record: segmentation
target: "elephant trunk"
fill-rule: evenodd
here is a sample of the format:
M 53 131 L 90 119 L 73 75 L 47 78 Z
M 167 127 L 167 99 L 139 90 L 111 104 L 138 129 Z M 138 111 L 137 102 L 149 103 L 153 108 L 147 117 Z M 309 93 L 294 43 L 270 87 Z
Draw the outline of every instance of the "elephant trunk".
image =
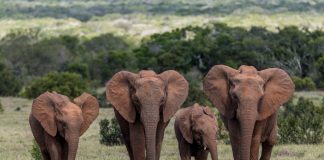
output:
M 251 144 L 254 128 L 256 120 L 257 114 L 256 110 L 251 109 L 247 109 L 252 107 L 250 106 L 248 107 L 242 109 L 244 110 L 238 114 L 240 114 L 239 118 L 241 135 L 240 154 L 240 160 L 249 160 L 250 158 L 250 154 Z
M 216 139 L 214 140 L 210 140 L 207 145 L 211 155 L 212 160 L 218 160 L 217 145 Z
M 141 116 L 142 122 L 144 126 L 145 135 L 146 155 L 146 160 L 155 160 L 156 158 L 156 137 L 157 127 L 159 120 L 159 109 L 156 109 L 155 111 L 154 107 L 150 107 L 146 110 L 144 106 L 143 109 Z
M 68 143 L 68 160 L 75 160 L 78 147 L 79 139 L 79 134 L 74 134 L 72 135 L 71 135 L 67 141 Z

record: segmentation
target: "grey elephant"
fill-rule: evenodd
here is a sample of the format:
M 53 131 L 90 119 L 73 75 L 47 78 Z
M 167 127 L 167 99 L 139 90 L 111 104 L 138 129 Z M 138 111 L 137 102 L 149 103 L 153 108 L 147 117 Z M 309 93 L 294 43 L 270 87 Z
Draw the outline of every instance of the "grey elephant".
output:
M 181 160 L 190 160 L 192 156 L 197 160 L 207 160 L 209 152 L 210 153 L 212 160 L 218 160 L 217 147 L 217 121 L 214 114 L 209 107 L 201 106 L 197 103 L 192 106 L 185 108 L 179 110 L 176 114 L 176 118 L 174 126 L 175 131 L 178 142 L 178 146 Z
M 88 129 L 90 125 L 97 117 L 99 112 L 99 105 L 96 98 L 87 93 L 84 93 L 80 96 L 74 99 L 74 104 L 66 96 L 56 93 L 45 92 L 38 97 L 33 101 L 31 115 L 30 113 L 29 121 L 32 132 L 35 139 L 40 148 L 42 156 L 44 160 L 73 160 L 75 159 L 79 142 L 79 137 Z
M 154 71 L 144 70 L 137 74 L 125 71 L 117 72 L 106 85 L 106 93 L 108 101 L 113 105 L 116 117 L 119 123 L 125 141 L 129 156 L 131 160 L 155 160 L 159 159 L 165 129 L 171 118 L 180 107 L 187 97 L 188 93 L 188 83 L 182 75 L 175 71 L 169 70 L 157 75 Z

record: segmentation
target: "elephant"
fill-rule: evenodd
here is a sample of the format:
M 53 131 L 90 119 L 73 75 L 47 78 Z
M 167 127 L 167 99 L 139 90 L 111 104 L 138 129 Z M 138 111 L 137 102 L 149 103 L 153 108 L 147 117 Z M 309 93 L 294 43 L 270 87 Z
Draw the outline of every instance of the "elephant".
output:
M 294 92 L 294 84 L 289 75 L 284 70 L 277 68 L 270 68 L 259 71 L 254 67 L 244 65 L 240 66 L 238 70 L 232 68 L 224 65 L 216 65 L 210 69 L 203 80 L 203 88 L 204 92 L 218 110 L 219 111 L 223 122 L 229 133 L 233 154 L 234 160 L 254 160 L 259 158 L 259 151 L 260 143 L 262 143 L 262 151 L 260 159 L 265 160 L 270 159 L 273 146 L 276 144 L 277 138 L 277 112 L 280 107 L 291 98 Z
M 176 118 L 174 128 L 178 142 L 178 146 L 180 154 L 181 160 L 190 160 L 192 155 L 197 160 L 207 160 L 209 151 L 211 155 L 212 160 L 218 160 L 217 147 L 217 121 L 214 114 L 209 107 L 203 107 L 196 103 L 194 105 L 186 108 L 180 109 L 176 114 Z
M 186 99 L 188 95 L 188 83 L 182 75 L 173 70 L 164 71 L 163 73 L 157 74 L 151 70 L 142 70 L 137 74 L 126 71 L 121 71 L 115 74 L 106 85 L 106 99 L 113 105 L 116 118 L 120 126 L 129 156 L 131 160 L 158 160 L 160 156 L 161 147 L 164 135 L 164 131 L 170 120 Z
M 68 97 L 54 92 L 45 92 L 33 101 L 31 112 L 29 119 L 31 130 L 36 142 L 39 146 L 44 160 L 73 160 L 75 159 L 79 142 L 79 137 L 88 129 L 90 125 L 97 117 L 99 112 L 99 104 L 96 98 L 87 93 L 84 93 L 80 96 L 74 99 L 74 103 L 71 102 Z

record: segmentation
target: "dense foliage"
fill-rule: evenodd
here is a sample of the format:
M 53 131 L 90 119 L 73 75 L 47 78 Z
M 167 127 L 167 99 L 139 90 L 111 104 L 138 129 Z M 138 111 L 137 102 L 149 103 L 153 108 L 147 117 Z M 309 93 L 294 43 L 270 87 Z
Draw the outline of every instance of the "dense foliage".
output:
M 21 82 L 16 78 L 14 74 L 9 71 L 4 64 L 0 64 L 0 95 L 3 96 L 13 96 L 17 95 L 20 90 L 21 90 L 22 86 Z
M 307 144 L 318 144 L 324 142 L 324 104 L 321 104 L 321 106 L 316 106 L 310 99 L 306 99 L 301 97 L 298 100 L 296 104 L 291 101 L 284 105 L 284 107 L 279 113 L 278 125 L 279 129 L 279 142 L 282 143 Z
M 278 67 L 284 69 L 294 78 L 297 90 L 311 90 L 324 87 L 324 32 L 320 30 L 311 31 L 307 29 L 300 29 L 294 26 L 279 28 L 277 32 L 272 32 L 260 27 L 253 27 L 249 29 L 238 27 L 230 27 L 224 24 L 217 23 L 202 27 L 187 27 L 159 34 L 155 34 L 148 38 L 143 39 L 139 46 L 132 46 L 124 38 L 115 36 L 111 34 L 105 34 L 94 37 L 64 36 L 41 38 L 37 29 L 31 30 L 20 30 L 14 31 L 0 40 L 0 60 L 4 65 L 1 73 L 9 74 L 8 77 L 17 77 L 10 79 L 14 87 L 10 87 L 12 92 L 6 91 L 7 94 L 14 95 L 21 89 L 17 82 L 21 82 L 26 86 L 36 79 L 44 76 L 50 72 L 73 72 L 81 75 L 82 79 L 89 81 L 92 87 L 103 86 L 111 77 L 115 73 L 122 70 L 137 71 L 143 69 L 152 69 L 158 73 L 170 69 L 176 70 L 184 74 L 190 83 L 190 96 L 185 104 L 189 105 L 196 101 L 202 104 L 209 104 L 201 90 L 201 82 L 203 77 L 214 64 L 224 64 L 236 68 L 243 64 L 252 65 L 259 69 L 263 69 L 271 67 Z M 9 76 L 11 72 L 15 76 Z
M 65 95 L 69 97 L 76 97 L 80 95 L 85 91 L 88 89 L 88 84 L 85 80 L 80 77 L 82 76 L 76 73 L 62 72 L 52 72 L 41 78 L 37 79 L 33 81 L 28 85 L 27 86 L 24 92 L 24 96 L 28 98 L 35 98 L 41 94 L 47 91 L 55 91 L 61 94 Z
M 112 145 L 117 145 L 124 144 L 124 142 L 119 125 L 116 118 L 112 118 L 111 120 L 105 119 L 101 120 L 99 124 L 100 126 L 100 143 L 102 144 L 111 146 Z
M 299 77 L 292 77 L 293 81 L 295 85 L 295 90 L 299 91 L 300 90 L 304 90 L 311 91 L 316 89 L 316 86 L 312 79 L 308 77 L 301 78 Z

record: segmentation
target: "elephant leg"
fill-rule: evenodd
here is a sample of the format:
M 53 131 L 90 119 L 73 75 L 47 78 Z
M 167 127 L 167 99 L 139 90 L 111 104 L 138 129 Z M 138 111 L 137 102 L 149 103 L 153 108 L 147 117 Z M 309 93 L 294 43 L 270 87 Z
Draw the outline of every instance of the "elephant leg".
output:
M 46 147 L 45 138 L 44 136 L 45 132 L 40 123 L 31 115 L 30 114 L 29 121 L 32 133 L 35 139 L 35 140 L 39 147 L 41 151 L 42 156 L 44 160 L 50 160 L 50 156 L 48 151 Z
M 165 128 L 166 128 L 169 122 L 169 121 L 165 123 L 164 124 L 163 119 L 161 119 L 158 124 L 157 130 L 156 143 L 156 159 L 159 159 L 160 157 L 162 143 L 163 141 Z
M 191 160 L 191 151 L 190 144 L 183 138 L 181 138 L 178 144 L 178 146 L 180 154 L 181 160 Z
M 134 159 L 133 152 L 131 147 L 130 136 L 129 127 L 129 123 L 115 110 L 114 109 L 115 115 L 115 116 L 119 124 L 122 134 L 126 147 L 127 150 L 130 158 L 130 160 L 133 160 Z
M 273 145 L 266 141 L 267 142 L 263 142 L 262 145 L 262 152 L 260 160 L 270 160 L 272 150 L 273 146 Z
M 62 154 L 61 154 L 62 152 L 60 143 L 56 140 L 56 138 L 51 136 L 46 133 L 45 133 L 46 149 L 47 147 L 50 157 L 51 160 L 59 160 L 63 159 L 61 158 Z
M 234 120 L 228 120 L 228 127 L 230 139 L 234 160 L 239 160 L 240 157 L 239 156 L 240 138 L 240 127 L 238 121 Z M 226 123 L 225 121 L 224 123 Z
M 252 160 L 258 160 L 259 156 L 259 150 L 261 141 L 261 137 L 263 132 L 265 128 L 267 123 L 265 122 L 267 122 L 265 119 L 264 121 L 260 121 L 255 123 L 255 125 L 252 139 L 251 143 L 250 158 Z
M 274 126 L 271 132 L 269 137 L 266 141 L 262 143 L 262 151 L 261 158 L 259 159 L 264 160 L 270 160 L 271 155 L 273 146 L 276 144 L 277 140 L 277 128 L 278 127 Z
M 141 122 L 137 121 L 133 124 L 129 124 L 130 128 L 130 142 L 133 153 L 134 160 L 145 160 L 145 141 L 144 128 Z
M 195 156 L 195 160 L 207 160 L 208 156 L 208 151 L 204 150 L 199 150 L 201 151 L 197 151 L 197 155 Z

